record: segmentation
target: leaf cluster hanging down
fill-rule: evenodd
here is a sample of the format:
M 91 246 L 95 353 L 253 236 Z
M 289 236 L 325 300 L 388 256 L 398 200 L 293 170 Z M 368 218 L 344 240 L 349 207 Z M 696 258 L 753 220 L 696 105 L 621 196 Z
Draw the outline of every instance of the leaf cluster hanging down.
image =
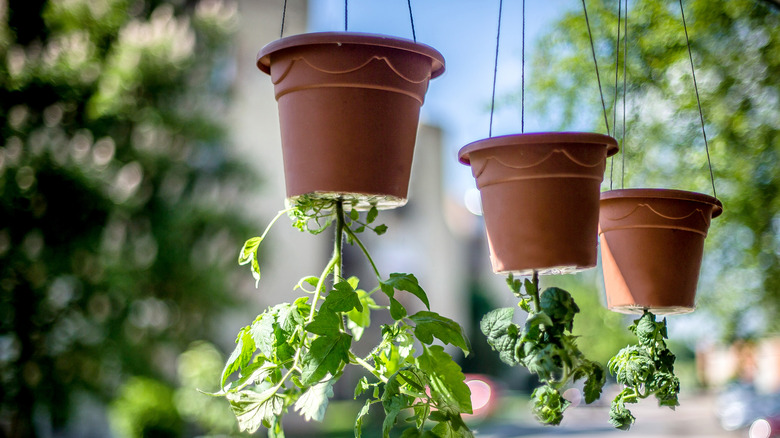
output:
M 636 418 L 626 407 L 626 403 L 635 403 L 654 394 L 660 406 L 667 406 L 673 409 L 679 405 L 678 396 L 680 388 L 679 380 L 674 374 L 675 355 L 668 349 L 664 340 L 667 339 L 667 330 L 666 319 L 658 323 L 654 314 L 647 311 L 628 328 L 637 336 L 638 343 L 624 348 L 608 362 L 609 372 L 614 375 L 618 383 L 626 386 L 612 402 L 609 422 L 618 429 L 629 430 Z
M 461 327 L 454 321 L 431 311 L 427 295 L 413 274 L 393 273 L 386 278 L 381 276 L 357 234 L 367 229 L 383 235 L 387 227 L 373 224 L 379 213 L 374 206 L 362 217 L 354 208 L 346 214 L 340 201 L 323 200 L 302 196 L 293 207 L 281 211 L 272 223 L 286 212 L 293 220 L 293 227 L 318 235 L 331 225 L 335 225 L 337 242 L 333 257 L 319 277 L 313 276 L 302 278 L 294 288 L 306 294 L 291 303 L 283 303 L 269 308 L 258 316 L 253 323 L 239 331 L 235 349 L 228 359 L 220 380 L 222 390 L 214 395 L 226 397 L 237 418 L 242 431 L 254 432 L 261 427 L 267 428 L 269 437 L 283 437 L 282 416 L 291 407 L 307 420 L 323 421 L 333 387 L 348 365 L 357 365 L 369 372 L 358 382 L 354 397 L 367 396 L 356 420 L 354 432 L 358 438 L 372 406 L 379 405 L 386 415 L 381 430 L 386 438 L 402 416 L 407 424 L 402 437 L 473 437 L 460 414 L 472 412 L 470 392 L 461 369 L 441 345 L 434 345 L 434 341 L 455 346 L 469 355 L 470 345 Z M 374 269 L 377 285 L 368 291 L 359 288 L 357 277 L 341 277 L 341 239 L 345 237 L 348 243 L 358 245 Z M 359 357 L 352 350 L 353 342 L 358 342 L 371 323 L 371 312 L 388 311 L 394 322 L 381 326 L 381 342 L 365 357 Z M 259 280 L 258 249 L 264 235 L 249 239 L 239 253 L 239 264 L 248 264 L 255 279 Z M 427 309 L 411 315 L 395 295 L 400 292 L 406 292 L 416 297 Z M 380 291 L 390 303 L 386 306 L 378 305 L 373 297 Z M 332 287 L 325 287 L 332 273 Z
M 580 311 L 569 292 L 559 288 L 551 287 L 538 294 L 538 284 L 527 279 L 522 283 L 509 275 L 508 283 L 513 292 L 521 299 L 519 306 L 529 314 L 523 327 L 513 322 L 515 308 L 502 308 L 491 311 L 482 319 L 480 326 L 490 346 L 499 353 L 501 360 L 512 366 L 520 364 L 538 376 L 543 385 L 535 389 L 532 395 L 532 411 L 540 422 L 551 425 L 560 425 L 564 411 L 571 403 L 562 397 L 562 390 L 567 384 L 585 378 L 584 391 L 586 404 L 599 399 L 605 380 L 604 368 L 599 364 L 587 359 L 577 347 L 572 333 L 574 316 Z M 524 285 L 526 293 L 520 291 Z

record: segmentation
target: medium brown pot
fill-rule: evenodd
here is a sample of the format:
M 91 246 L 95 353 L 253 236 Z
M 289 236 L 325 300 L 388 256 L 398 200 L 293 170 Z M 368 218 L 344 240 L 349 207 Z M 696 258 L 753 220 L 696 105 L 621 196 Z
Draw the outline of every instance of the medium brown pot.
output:
M 338 32 L 327 32 L 290 36 L 268 44 L 258 53 L 257 68 L 271 75 L 279 110 L 287 195 L 290 199 L 307 193 L 328 198 L 357 199 L 364 208 L 371 202 L 377 202 L 379 208 L 392 208 L 406 203 L 412 161 L 420 110 L 430 80 L 444 72 L 444 60 L 441 54 L 429 46 L 402 39 L 378 35 Z
M 606 165 L 606 158 L 618 151 L 617 141 L 609 136 L 591 133 L 532 133 L 489 138 L 466 145 L 458 152 L 461 163 L 470 165 L 480 191 L 493 271 L 497 273 L 511 272 L 526 275 L 536 270 L 541 274 L 567 273 L 594 267 L 597 262 L 597 234 L 599 191 Z
M 712 218 L 719 216 L 722 212 L 722 202 L 711 196 L 687 191 L 660 189 L 623 189 L 601 193 L 599 227 L 602 262 L 608 309 L 624 313 L 641 313 L 646 309 L 657 314 L 689 313 L 695 309 L 695 296 L 702 259 L 704 242 Z

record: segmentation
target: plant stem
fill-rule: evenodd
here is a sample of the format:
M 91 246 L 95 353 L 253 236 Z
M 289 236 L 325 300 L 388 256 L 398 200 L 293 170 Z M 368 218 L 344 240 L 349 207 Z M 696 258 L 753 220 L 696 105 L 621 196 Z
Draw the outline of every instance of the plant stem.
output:
M 532 277 L 532 282 L 534 286 L 534 292 L 532 296 L 534 305 L 535 312 L 541 312 L 540 296 L 539 287 L 539 279 L 538 272 L 534 269 Z
M 388 379 L 380 373 L 377 369 L 367 362 L 353 353 L 349 351 L 349 356 L 351 360 L 358 364 L 362 366 L 367 370 L 373 375 L 379 379 L 384 383 L 388 383 Z
M 340 198 L 336 203 L 336 221 L 333 258 L 336 262 L 333 271 L 333 283 L 335 284 L 339 282 L 342 277 L 342 266 L 343 244 L 343 238 L 345 227 L 345 222 L 343 204 L 343 202 Z
M 292 209 L 289 208 L 278 211 L 276 215 L 272 220 L 267 226 L 264 231 L 260 237 L 262 241 L 266 236 L 275 223 L 280 217 L 287 213 Z
M 345 230 L 350 236 L 354 240 L 360 248 L 366 257 L 370 264 L 378 280 L 381 281 L 381 275 L 376 265 L 367 249 L 362 242 L 358 237 L 348 226 Z

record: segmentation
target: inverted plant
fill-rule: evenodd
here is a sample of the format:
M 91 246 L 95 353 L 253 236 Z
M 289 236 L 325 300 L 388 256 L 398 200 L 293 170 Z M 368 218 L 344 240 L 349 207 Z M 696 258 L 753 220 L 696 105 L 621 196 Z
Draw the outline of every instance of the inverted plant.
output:
M 538 275 L 534 273 L 532 280 L 526 279 L 522 282 L 510 274 L 507 280 L 509 287 L 520 300 L 518 306 L 529 314 L 523 326 L 513 323 L 515 309 L 511 307 L 496 309 L 485 315 L 481 321 L 480 327 L 491 347 L 498 352 L 502 361 L 511 366 L 521 365 L 537 376 L 542 384 L 534 390 L 531 397 L 532 410 L 536 418 L 543 424 L 558 425 L 562 421 L 564 411 L 571 403 L 563 397 L 563 392 L 567 386 L 578 380 L 584 379 L 584 401 L 589 404 L 599 398 L 605 382 L 605 373 L 601 365 L 586 358 L 576 345 L 576 338 L 572 333 L 574 318 L 579 309 L 569 292 L 556 287 L 550 287 L 539 293 Z
M 631 425 L 635 422 L 635 418 L 625 405 L 654 395 L 660 406 L 667 406 L 673 409 L 679 405 L 678 396 L 680 388 L 680 383 L 674 372 L 675 355 L 667 348 L 665 340 L 668 338 L 666 320 L 658 322 L 653 313 L 645 311 L 628 329 L 637 336 L 637 343 L 624 348 L 608 362 L 609 371 L 624 388 L 612 401 L 609 422 L 618 429 L 629 430 Z
M 469 355 L 470 345 L 459 324 L 430 310 L 428 297 L 413 274 L 393 273 L 386 277 L 382 275 L 358 234 L 367 230 L 381 236 L 388 228 L 375 223 L 378 213 L 375 205 L 362 214 L 344 200 L 318 199 L 305 195 L 297 198 L 294 204 L 279 212 L 261 236 L 249 239 L 240 251 L 239 264 L 248 265 L 257 282 L 261 279 L 258 249 L 271 228 L 282 215 L 289 214 L 295 228 L 317 235 L 332 227 L 335 234 L 333 254 L 320 275 L 301 278 L 293 289 L 301 293 L 296 299 L 267 308 L 249 325 L 240 330 L 236 339 L 237 346 L 228 359 L 220 379 L 220 391 L 212 395 L 226 397 L 236 416 L 240 429 L 251 433 L 262 427 L 267 428 L 269 437 L 283 437 L 282 416 L 292 408 L 307 420 L 322 421 L 335 385 L 348 366 L 363 368 L 367 374 L 356 383 L 355 398 L 366 397 L 355 421 L 354 436 L 361 437 L 363 424 L 373 405 L 379 405 L 385 416 L 382 426 L 383 437 L 388 437 L 401 416 L 409 426 L 403 432 L 403 437 L 473 437 L 460 414 L 472 412 L 470 393 L 461 370 L 441 344 L 451 344 Z M 359 248 L 371 266 L 375 279 L 374 287 L 362 289 L 359 278 L 345 275 L 342 268 L 342 244 L 345 240 Z M 352 347 L 361 339 L 377 311 L 387 311 L 394 322 L 381 326 L 381 341 L 364 357 L 355 354 Z M 408 293 L 417 298 L 427 309 L 411 315 L 396 297 L 397 292 Z M 380 291 L 389 304 L 380 306 L 375 298 Z

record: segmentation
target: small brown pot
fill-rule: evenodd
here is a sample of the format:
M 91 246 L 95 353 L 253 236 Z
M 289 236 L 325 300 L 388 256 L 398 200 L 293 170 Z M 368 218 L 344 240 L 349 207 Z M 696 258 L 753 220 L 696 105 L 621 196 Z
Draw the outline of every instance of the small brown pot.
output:
M 511 272 L 526 275 L 536 270 L 541 274 L 567 273 L 594 267 L 597 262 L 597 235 L 599 191 L 606 165 L 606 158 L 618 151 L 617 140 L 605 135 L 589 133 L 532 133 L 489 138 L 472 143 L 462 148 L 459 153 L 460 162 L 470 165 L 480 191 L 493 271 L 497 273 Z
M 378 35 L 338 32 L 294 35 L 267 44 L 258 54 L 257 67 L 271 76 L 279 111 L 287 193 L 288 198 L 309 194 L 328 198 L 357 199 L 363 208 L 373 201 L 381 208 L 392 208 L 406 203 L 409 180 L 420 110 L 430 81 L 444 72 L 444 60 L 441 54 L 431 47 L 406 40 Z
M 623 189 L 601 193 L 599 228 L 602 262 L 608 309 L 624 313 L 641 313 L 646 309 L 657 314 L 691 313 L 695 307 L 695 296 L 702 259 L 704 242 L 712 218 L 719 216 L 722 212 L 722 203 L 714 197 L 698 193 L 677 190 L 655 189 Z

